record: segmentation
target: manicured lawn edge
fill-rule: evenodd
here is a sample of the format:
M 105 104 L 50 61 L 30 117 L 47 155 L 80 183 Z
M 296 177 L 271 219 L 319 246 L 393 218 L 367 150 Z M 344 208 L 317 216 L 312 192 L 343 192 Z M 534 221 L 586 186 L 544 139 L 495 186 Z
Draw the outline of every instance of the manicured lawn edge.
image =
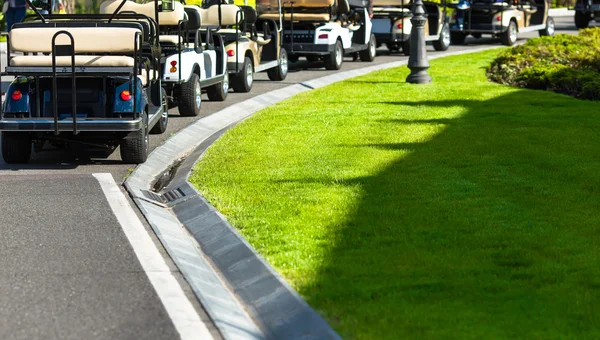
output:
M 410 262 L 405 271 L 394 271 L 394 274 L 413 275 L 414 277 L 398 277 L 380 270 L 377 262 L 369 263 L 376 276 L 336 260 L 337 267 L 329 263 L 328 257 L 359 261 L 376 251 L 386 253 L 389 246 L 385 243 L 361 252 L 360 247 L 352 249 L 358 241 L 367 242 L 372 235 L 367 232 L 364 240 L 348 239 L 344 233 L 334 232 L 332 238 L 326 234 L 338 225 L 347 230 L 348 225 L 368 225 L 369 221 L 354 213 L 359 210 L 384 226 L 395 226 L 395 221 L 408 219 L 407 224 L 419 226 L 425 216 L 430 225 L 441 222 L 435 211 L 427 211 L 429 214 L 408 213 L 406 216 L 395 216 L 389 221 L 377 214 L 377 208 L 399 199 L 394 182 L 386 178 L 374 178 L 390 185 L 390 197 L 364 211 L 359 200 L 365 200 L 361 187 L 374 185 L 369 174 L 354 173 L 350 166 L 361 162 L 341 162 L 336 159 L 331 162 L 315 145 L 323 145 L 320 135 L 351 126 L 351 143 L 344 143 L 343 140 L 326 140 L 327 151 L 336 151 L 337 148 L 347 153 L 353 151 L 364 164 L 366 159 L 376 164 L 382 162 L 387 165 L 391 156 L 392 165 L 398 163 L 395 158 L 402 154 L 401 159 L 415 157 L 411 155 L 424 152 L 438 160 L 452 164 L 453 159 L 439 158 L 444 155 L 433 142 L 448 137 L 448 130 L 463 132 L 469 144 L 460 146 L 487 156 L 485 148 L 476 148 L 478 140 L 473 135 L 493 143 L 492 135 L 504 143 L 496 142 L 491 145 L 497 148 L 503 145 L 524 145 L 526 150 L 533 149 L 523 125 L 529 129 L 536 127 L 536 124 L 527 124 L 527 114 L 543 121 L 544 129 L 560 136 L 561 131 L 555 131 L 557 123 L 563 127 L 566 125 L 561 121 L 578 117 L 579 121 L 567 121 L 566 126 L 573 129 L 581 129 L 582 118 L 588 127 L 598 123 L 590 113 L 592 109 L 560 95 L 538 93 L 498 86 L 481 79 L 485 64 L 472 56 L 461 62 L 459 57 L 452 58 L 454 64 L 447 64 L 448 59 L 432 62 L 432 74 L 438 83 L 431 86 L 437 95 L 439 92 L 450 98 L 439 103 L 425 93 L 412 93 L 410 86 L 402 83 L 407 70 L 393 70 L 348 81 L 340 86 L 347 94 L 351 89 L 377 88 L 377 93 L 391 89 L 408 96 L 395 101 L 373 94 L 368 103 L 372 103 L 374 98 L 385 108 L 380 111 L 363 102 L 354 102 L 352 98 L 346 100 L 341 89 L 335 90 L 337 85 L 299 96 L 278 106 L 264 111 L 232 130 L 213 147 L 199 164 L 201 172 L 197 172 L 192 181 L 202 180 L 201 192 L 231 219 L 230 220 L 272 265 L 275 266 L 307 300 L 313 307 L 317 308 L 342 334 L 354 338 L 390 337 L 399 333 L 406 336 L 443 336 L 448 334 L 463 334 L 467 337 L 494 333 L 500 337 L 509 337 L 511 334 L 536 334 L 541 331 L 525 320 L 535 320 L 543 325 L 557 318 L 551 314 L 531 319 L 532 313 L 515 313 L 521 306 L 545 302 L 545 295 L 538 292 L 528 299 L 521 296 L 527 288 L 536 293 L 535 281 L 546 277 L 538 272 L 542 269 L 558 270 L 553 255 L 546 264 L 515 239 L 519 246 L 511 249 L 512 253 L 501 253 L 497 248 L 480 250 L 481 260 L 487 269 L 478 275 L 489 274 L 488 270 L 506 279 L 490 282 L 490 288 L 498 289 L 511 280 L 524 280 L 516 282 L 515 289 L 504 294 L 481 294 L 466 288 L 482 288 L 468 279 L 473 269 L 463 263 L 464 277 L 458 282 L 471 284 L 464 288 L 453 284 L 458 279 L 445 270 L 440 277 L 415 271 L 410 264 L 420 257 L 402 253 Z M 540 203 L 540 208 L 531 207 L 527 204 L 524 207 L 512 207 L 503 213 L 506 198 L 496 195 L 501 188 L 496 188 L 491 197 L 475 195 L 474 202 L 468 202 L 477 185 L 469 190 L 468 181 L 449 180 L 447 185 L 440 183 L 430 191 L 448 199 L 452 203 L 458 198 L 466 216 L 457 216 L 449 210 L 443 214 L 446 218 L 462 218 L 455 222 L 458 226 L 469 225 L 474 219 L 483 225 L 500 223 L 517 229 L 522 224 L 520 218 L 505 215 L 512 213 L 525 218 L 522 220 L 547 232 L 543 227 L 549 224 L 526 214 L 531 209 L 543 216 L 553 210 L 556 221 L 568 227 L 570 224 L 554 210 Z M 367 143 L 378 136 L 368 129 L 365 130 L 361 119 L 390 115 L 395 124 L 392 133 L 386 132 L 384 137 L 392 139 L 391 147 L 383 147 L 389 143 Z M 514 294 L 520 294 L 512 306 L 499 304 L 499 314 L 491 313 L 476 302 L 498 298 L 514 298 Z M 320 129 L 309 134 L 299 125 L 298 118 L 315 120 L 325 125 L 327 130 Z M 420 300 L 436 297 L 440 300 L 439 304 L 453 312 L 451 321 L 439 315 L 439 310 Z M 483 129 L 490 137 L 490 141 L 477 130 L 482 128 L 477 125 L 484 117 L 499 126 L 499 130 L 508 135 L 498 135 L 493 129 Z M 566 155 L 564 147 L 560 148 L 554 138 L 538 137 L 549 145 L 544 150 L 550 149 L 561 156 L 575 158 L 582 155 Z M 274 152 L 273 150 L 261 154 L 258 161 L 252 152 L 258 138 L 268 148 L 272 146 L 284 149 Z M 472 291 L 474 296 L 468 299 L 459 295 L 454 301 L 438 290 L 453 288 L 450 292 Z M 449 277 L 433 286 L 417 286 L 408 289 L 403 284 L 404 281 L 415 284 L 423 280 L 439 280 L 440 277 Z M 547 329 L 558 332 L 557 334 L 572 334 L 565 322 L 555 322 Z M 456 98 L 480 83 L 487 90 L 462 100 Z M 519 101 L 530 110 L 546 111 L 544 114 L 538 112 L 512 112 L 510 106 Z M 457 320 L 467 312 L 478 321 L 470 328 Z M 445 147 L 459 153 L 452 156 L 460 161 L 472 160 L 460 152 L 461 148 L 449 143 Z M 314 164 L 312 172 L 294 174 L 290 169 L 306 164 Z M 425 134 L 409 143 L 396 141 L 397 135 Z M 597 331 L 589 322 L 598 316 L 589 312 L 583 322 L 590 334 Z M 435 78 L 433 71 L 452 66 L 452 70 L 461 70 L 463 73 L 454 72 Z M 475 176 L 479 185 L 487 184 L 484 174 L 489 177 L 489 170 L 478 177 L 478 171 L 467 173 L 468 176 Z M 324 249 L 330 241 L 347 247 L 337 247 L 334 253 L 317 252 Z M 468 204 L 477 204 L 478 209 L 487 213 L 477 217 L 469 213 Z M 310 232 L 300 238 L 293 238 L 293 232 L 306 225 Z M 585 289 L 581 289 L 582 282 L 572 283 L 576 289 L 565 296 L 585 294 Z M 597 221 L 583 213 L 577 220 L 582 226 Z M 377 295 L 373 295 L 373 276 L 388 279 L 378 283 L 380 286 Z M 527 143 L 516 143 L 524 140 L 510 141 L 510 132 L 518 131 Z M 510 176 L 492 177 L 492 181 L 508 181 L 512 188 L 516 185 Z M 353 123 L 351 111 L 358 106 L 369 115 L 356 114 L 357 121 Z M 571 139 L 559 139 L 569 147 L 576 145 L 580 147 L 582 138 L 577 138 L 578 144 Z M 413 171 L 435 166 L 425 158 Z M 367 121 L 381 133 L 382 118 Z M 459 184 L 465 188 L 452 195 L 448 193 L 450 186 Z M 442 229 L 439 241 L 452 249 L 452 243 L 446 244 L 448 240 Z M 413 245 L 413 251 L 425 252 L 433 260 L 433 250 L 425 250 Z M 418 191 L 411 192 L 415 200 L 429 198 Z M 569 107 L 569 111 L 587 112 L 588 114 L 568 114 L 559 108 Z M 540 158 L 535 154 L 534 170 L 539 162 L 557 161 Z M 477 240 L 484 243 L 494 238 L 509 237 L 503 234 Z M 595 200 L 581 202 L 581 206 L 573 207 L 578 212 L 586 204 L 595 204 Z M 494 256 L 509 256 L 506 261 L 489 255 L 492 249 L 498 253 Z M 512 162 L 533 157 L 520 153 Z M 251 195 L 244 194 L 244 186 L 251 182 Z M 444 174 L 457 172 L 455 167 L 444 167 Z M 223 182 L 218 184 L 201 171 L 208 173 Z M 313 189 L 325 190 L 323 197 L 314 194 Z M 586 154 L 590 166 L 598 159 Z M 509 317 L 513 314 L 526 321 L 516 322 Z M 313 223 L 336 219 L 338 224 Z M 490 322 L 496 320 L 504 326 L 497 329 Z M 360 154 L 374 153 L 375 157 L 360 158 Z M 376 168 L 376 173 L 386 173 L 387 167 Z M 565 264 L 560 274 L 574 269 Z M 435 173 L 425 172 L 426 178 L 437 178 Z M 527 242 L 534 242 L 536 235 L 528 235 Z M 324 205 L 329 208 L 327 212 L 320 212 L 319 207 Z M 577 242 L 585 242 L 570 234 L 562 238 L 576 238 Z M 458 308 L 457 302 L 467 306 L 480 308 Z M 502 194 L 514 199 L 512 190 Z M 412 202 L 404 202 L 406 206 L 418 209 Z M 263 173 L 268 180 L 252 177 Z M 468 120 L 461 119 L 466 106 Z M 494 100 L 493 94 L 509 100 Z M 401 310 L 390 309 L 391 301 Z M 543 148 L 544 144 L 534 143 L 535 148 Z M 500 159 L 505 160 L 508 154 L 500 153 Z M 216 186 L 220 192 L 220 197 L 213 193 Z M 429 257 L 422 259 L 430 268 Z M 549 254 L 555 254 L 557 249 L 548 249 Z M 569 307 L 569 304 L 560 299 L 563 304 L 560 307 Z M 291 204 L 285 200 L 294 194 Z M 352 109 L 346 111 L 342 108 L 347 104 Z M 551 193 L 557 189 L 543 187 Z M 437 117 L 436 112 L 443 111 L 443 116 Z M 280 133 L 286 132 L 286 139 L 281 138 Z M 244 134 L 249 134 L 252 138 L 244 139 Z M 253 158 L 249 164 L 244 157 Z M 527 179 L 529 171 L 521 174 Z M 545 174 L 553 180 L 552 172 Z M 402 229 L 410 235 L 414 231 Z M 589 149 L 584 144 L 582 153 Z M 301 155 L 312 155 L 309 160 Z M 590 275 L 588 266 L 583 271 Z M 297 137 L 306 143 L 297 143 Z M 335 118 L 344 117 L 343 123 Z M 561 162 L 553 167 L 565 166 Z M 334 284 L 342 280 L 347 284 Z M 578 131 L 578 136 L 588 130 Z M 343 294 L 345 288 L 351 295 Z M 346 271 L 356 272 L 348 276 Z M 332 113 L 324 116 L 322 111 Z M 453 82 L 454 86 L 444 86 Z M 511 167 L 503 170 L 511 172 Z M 244 183 L 245 178 L 253 178 Z M 530 188 L 534 192 L 540 188 Z M 487 63 L 492 56 L 489 53 Z M 415 183 L 426 184 L 415 180 Z

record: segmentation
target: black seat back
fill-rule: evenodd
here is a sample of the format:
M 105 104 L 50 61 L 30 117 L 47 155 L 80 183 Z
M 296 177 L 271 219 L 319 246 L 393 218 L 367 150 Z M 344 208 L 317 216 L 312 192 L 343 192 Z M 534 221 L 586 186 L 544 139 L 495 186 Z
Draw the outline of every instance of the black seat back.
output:
M 198 30 L 201 26 L 201 19 L 200 15 L 197 10 L 196 10 L 192 8 L 187 8 L 186 6 L 185 11 L 188 21 L 187 26 L 188 30 Z
M 244 18 L 243 23 L 245 31 L 254 34 L 256 29 L 255 25 L 257 21 L 258 18 L 257 13 L 255 9 L 249 6 L 239 6 L 243 12 L 244 16 Z

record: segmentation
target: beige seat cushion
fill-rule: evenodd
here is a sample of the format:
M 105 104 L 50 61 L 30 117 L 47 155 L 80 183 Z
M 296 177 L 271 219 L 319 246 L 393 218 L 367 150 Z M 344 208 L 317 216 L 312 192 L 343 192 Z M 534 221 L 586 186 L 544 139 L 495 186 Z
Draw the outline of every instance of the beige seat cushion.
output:
M 221 8 L 221 25 L 226 26 L 237 25 L 239 20 L 243 19 L 243 13 L 239 7 L 235 5 L 231 4 L 224 4 L 220 6 Z M 219 5 L 213 5 L 207 9 L 206 18 L 202 17 L 203 25 L 212 26 L 219 26 Z
M 411 2 L 411 0 L 373 0 L 373 7 L 390 6 L 408 6 Z
M 241 33 L 241 31 L 237 29 L 220 29 L 216 32 L 219 34 L 233 34 L 237 33 L 237 34 Z
M 183 38 L 177 35 L 163 35 L 159 36 L 159 42 L 163 42 L 167 43 L 178 44 L 178 42 L 183 42 Z
M 324 8 L 336 5 L 335 4 L 335 0 L 294 0 L 294 8 L 302 8 L 300 7 L 309 8 Z M 262 6 L 269 7 L 273 9 L 278 9 L 278 0 L 257 0 L 256 2 L 257 6 Z M 281 1 L 282 5 L 286 7 L 291 7 L 291 3 L 287 1 Z
M 179 21 L 185 19 L 185 12 L 184 7 L 179 1 L 174 1 L 174 11 L 160 12 L 159 11 L 158 20 L 159 25 L 167 25 L 169 26 L 178 25 Z M 121 7 L 120 12 L 129 11 L 145 15 L 156 20 L 154 2 L 150 1 L 144 4 L 139 4 L 133 1 L 126 1 L 122 8 Z M 110 14 L 114 13 L 121 3 L 121 0 L 105 0 L 100 5 L 100 14 Z
M 196 5 L 185 5 L 184 8 L 187 8 L 195 10 L 199 14 L 200 18 L 200 27 L 202 28 L 206 27 L 210 25 L 211 21 L 208 16 L 208 10 L 200 7 Z M 217 22 L 218 22 L 218 17 L 216 18 Z M 219 24 L 217 23 L 218 24 L 213 24 L 213 26 Z
M 312 22 L 317 22 L 330 21 L 330 15 L 326 13 L 294 13 L 293 17 L 295 22 L 297 21 Z M 279 20 L 279 13 L 266 13 L 259 16 L 262 19 L 266 19 Z M 291 14 L 287 12 L 282 20 L 291 21 Z
M 122 56 L 99 56 L 77 55 L 75 58 L 75 66 L 88 67 L 134 67 L 134 60 L 132 57 Z M 44 67 L 52 67 L 52 56 L 16 56 L 10 59 L 10 66 L 24 66 L 31 67 L 35 66 Z M 71 56 L 60 56 L 56 58 L 56 66 L 67 67 L 71 66 Z
M 408 7 L 374 7 L 373 10 L 374 14 L 377 14 L 378 12 L 393 13 L 400 13 L 409 12 L 412 10 Z
M 272 39 L 264 39 L 264 37 L 259 37 L 261 36 L 257 37 L 256 41 L 258 45 L 262 46 L 266 45 L 270 43 Z
M 79 27 L 67 28 L 45 27 L 24 27 L 11 30 L 10 35 L 11 50 L 23 52 L 37 52 L 50 53 L 52 50 L 52 38 L 58 31 L 67 31 L 74 37 L 75 48 L 76 52 L 83 53 L 108 53 L 133 52 L 135 43 L 135 34 L 140 32 L 140 29 L 117 27 Z M 58 45 L 65 44 L 70 44 L 70 39 L 64 34 L 57 36 L 56 41 Z

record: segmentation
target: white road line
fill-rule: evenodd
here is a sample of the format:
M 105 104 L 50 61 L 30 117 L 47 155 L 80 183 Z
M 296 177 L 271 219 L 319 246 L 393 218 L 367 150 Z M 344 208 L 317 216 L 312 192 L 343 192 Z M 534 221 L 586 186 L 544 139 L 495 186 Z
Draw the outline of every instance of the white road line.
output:
M 148 277 L 165 308 L 175 327 L 183 340 L 192 339 L 213 339 L 207 327 L 202 321 L 175 278 L 141 222 L 131 207 L 125 196 L 115 182 L 111 174 L 105 173 L 94 173 L 93 175 L 98 181 L 114 214 L 122 228 Z

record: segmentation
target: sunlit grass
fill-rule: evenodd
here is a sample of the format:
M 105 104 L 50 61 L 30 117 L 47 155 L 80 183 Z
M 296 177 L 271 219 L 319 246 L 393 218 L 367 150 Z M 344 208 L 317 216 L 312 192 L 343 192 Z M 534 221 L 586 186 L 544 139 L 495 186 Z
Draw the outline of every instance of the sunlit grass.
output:
M 599 253 L 600 215 L 600 105 L 550 93 L 511 88 L 487 82 L 484 72 L 497 50 L 433 61 L 430 71 L 435 83 L 424 86 L 406 85 L 407 68 L 382 71 L 305 93 L 258 113 L 218 139 L 199 163 L 191 180 L 252 244 L 346 339 L 448 338 L 599 338 L 600 316 L 598 311 L 600 279 Z

